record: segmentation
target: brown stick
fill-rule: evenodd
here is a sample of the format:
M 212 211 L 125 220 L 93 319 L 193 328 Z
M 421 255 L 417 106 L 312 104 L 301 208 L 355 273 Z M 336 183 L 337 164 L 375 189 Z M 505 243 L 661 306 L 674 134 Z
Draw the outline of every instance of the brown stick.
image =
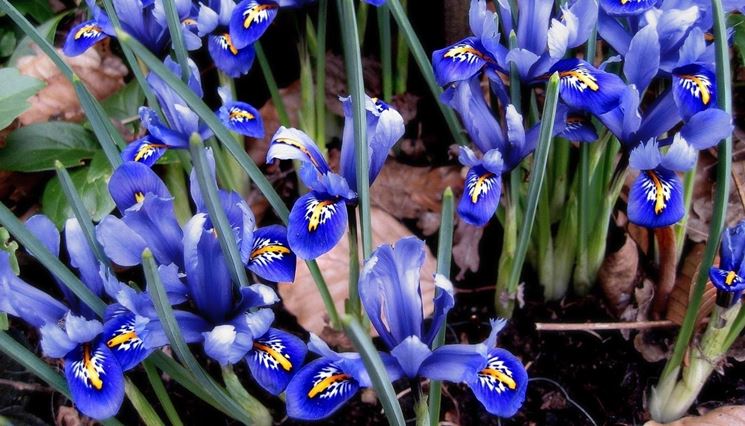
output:
M 655 229 L 655 235 L 658 244 L 659 262 L 659 273 L 656 291 L 654 297 L 652 315 L 655 321 L 665 317 L 667 309 L 669 297 L 674 287 L 675 283 L 677 259 L 676 252 L 675 235 L 672 226 L 668 226 Z
M 647 321 L 625 322 L 590 323 L 535 323 L 536 331 L 591 331 L 616 330 L 645 329 L 671 327 L 677 325 L 673 322 L 668 320 L 662 320 L 658 321 Z

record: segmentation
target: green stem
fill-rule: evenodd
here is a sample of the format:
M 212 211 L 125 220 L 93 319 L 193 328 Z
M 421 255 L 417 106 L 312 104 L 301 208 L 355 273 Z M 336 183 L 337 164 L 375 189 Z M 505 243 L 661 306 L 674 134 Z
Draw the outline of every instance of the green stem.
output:
M 325 104 L 326 94 L 326 40 L 327 28 L 328 0 L 319 0 L 318 22 L 316 52 L 316 72 L 315 76 L 316 88 L 315 106 L 316 120 L 316 143 L 325 149 L 321 152 L 325 154 L 326 138 L 325 132 L 326 118 L 326 108 Z
M 431 62 L 408 19 L 405 9 L 402 6 L 400 0 L 388 0 L 387 3 L 394 18 L 419 68 L 423 77 L 444 117 L 455 142 L 460 145 L 464 146 L 468 144 L 468 140 L 462 130 L 454 111 L 438 100 L 443 89 L 436 84 Z
M 686 212 L 690 212 L 695 184 L 697 164 L 695 164 L 692 168 L 684 174 L 683 184 L 684 188 L 684 208 Z M 673 226 L 676 240 L 676 258 L 680 260 L 686 238 L 686 234 L 689 214 L 686 214 L 681 221 Z
M 150 384 L 168 419 L 172 426 L 183 426 L 183 423 L 164 385 L 162 380 L 152 362 L 148 360 L 142 364 Z
M 179 224 L 183 226 L 193 215 L 189 201 L 189 194 L 183 169 L 181 164 L 167 164 L 165 168 L 166 172 L 165 177 L 165 182 L 167 187 L 173 198 L 174 206 L 174 211 Z
M 175 0 L 164 0 L 162 1 L 164 8 L 169 32 L 172 43 L 172 47 L 174 51 L 181 70 L 181 77 L 184 82 L 188 82 L 191 74 L 191 70 L 188 61 L 188 54 L 186 50 L 183 38 L 182 27 L 174 1 Z
M 451 188 L 447 187 L 443 193 L 443 197 L 440 230 L 438 241 L 437 266 L 437 273 L 449 278 L 452 259 L 453 224 L 454 218 L 454 196 Z M 442 382 L 434 380 L 430 382 L 429 395 L 429 410 L 428 414 L 430 426 L 436 426 L 439 424 L 441 400 L 441 394 Z M 432 349 L 442 346 L 445 342 L 446 320 L 438 331 L 432 345 Z M 442 291 L 436 288 L 436 292 Z
M 576 256 L 577 260 L 575 272 L 575 289 L 581 290 L 579 294 L 585 295 L 592 284 L 588 281 L 588 234 L 590 210 L 589 200 L 590 186 L 590 177 L 589 154 L 590 145 L 583 142 L 580 146 L 580 162 L 578 176 L 578 231 L 577 252 Z
M 369 190 L 369 165 L 368 144 L 366 130 L 365 92 L 364 92 L 361 54 L 359 48 L 359 38 L 357 32 L 357 27 L 352 23 L 356 22 L 353 0 L 337 0 L 347 74 L 348 88 L 351 93 L 354 133 L 357 192 L 359 206 L 360 228 L 362 243 L 362 251 L 364 259 L 368 258 L 372 252 L 372 233 Z
M 409 63 L 409 54 L 410 52 L 406 40 L 406 36 L 403 31 L 399 30 L 397 33 L 396 54 L 396 63 L 395 94 L 404 94 L 407 90 Z M 401 9 L 405 15 L 406 13 L 408 0 L 400 0 Z
M 708 278 L 708 271 L 712 264 L 715 256 L 721 234 L 726 221 L 726 213 L 729 194 L 732 156 L 732 140 L 731 136 L 721 141 L 718 148 L 717 183 L 709 231 L 709 238 L 703 254 L 700 267 L 695 280 L 684 319 L 682 324 L 672 353 L 661 375 L 660 382 L 679 368 L 695 328 L 695 322 L 702 300 L 703 295 Z M 714 35 L 717 69 L 717 92 L 718 106 L 727 113 L 732 114 L 732 101 L 731 78 L 727 32 L 721 0 L 712 0 L 714 24 Z
M 357 32 L 359 36 L 359 50 L 361 51 L 363 47 L 366 32 L 368 16 L 369 7 L 367 3 L 363 1 L 360 1 L 357 8 L 356 14 L 356 18 Z
M 277 112 L 279 118 L 280 124 L 287 127 L 291 126 L 289 116 L 285 107 L 282 95 L 280 94 L 278 86 L 271 70 L 271 68 L 260 42 L 256 42 L 254 46 L 256 53 L 256 57 L 263 74 L 274 106 Z
M 547 86 L 546 95 L 539 134 L 538 144 L 534 156 L 533 167 L 531 173 L 531 179 L 528 189 L 528 196 L 525 210 L 522 214 L 522 221 L 513 265 L 507 286 L 507 304 L 498 299 L 497 308 L 498 313 L 512 313 L 517 288 L 534 221 L 537 206 L 544 178 L 548 154 L 553 136 L 552 135 L 558 99 L 558 92 L 559 76 L 555 72 L 550 78 Z
M 382 82 L 382 96 L 385 101 L 390 102 L 393 94 L 392 48 L 390 12 L 386 4 L 377 8 L 377 16 L 379 31 L 381 54 Z
M 145 425 L 148 426 L 165 426 L 165 425 L 153 407 L 145 396 L 131 381 L 129 378 L 125 378 L 125 393 Z
M 363 329 L 357 320 L 351 316 L 345 316 L 342 321 L 345 330 L 361 357 L 377 395 L 384 409 L 384 412 L 390 425 L 399 426 L 405 426 L 406 423 L 386 368 L 367 331 Z
M 232 365 L 228 365 L 222 368 L 222 372 L 223 380 L 229 393 L 236 401 L 244 407 L 247 412 L 251 413 L 256 425 L 269 426 L 272 424 L 272 417 L 268 410 L 254 397 L 248 393 L 241 383 L 234 371 Z
M 349 229 L 348 235 L 349 253 L 349 281 L 348 285 L 349 297 L 346 308 L 346 313 L 361 319 L 361 307 L 358 289 L 358 284 L 360 268 L 357 227 L 357 218 L 355 206 L 347 206 L 348 225 Z
M 236 242 L 235 235 L 220 201 L 216 182 L 212 178 L 204 147 L 200 137 L 196 133 L 191 136 L 190 143 L 190 150 L 199 188 L 205 203 L 224 256 L 229 268 L 233 282 L 240 287 L 247 287 L 249 283 L 244 265 Z

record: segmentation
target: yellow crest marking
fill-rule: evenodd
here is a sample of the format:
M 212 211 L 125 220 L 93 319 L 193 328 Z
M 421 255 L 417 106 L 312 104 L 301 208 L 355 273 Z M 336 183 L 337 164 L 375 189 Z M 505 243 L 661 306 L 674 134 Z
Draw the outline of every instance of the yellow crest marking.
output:
M 332 375 L 325 378 L 313 387 L 307 394 L 309 398 L 313 398 L 320 393 L 324 391 L 330 386 L 335 383 L 344 381 L 349 379 L 351 377 L 349 375 L 341 373 Z
M 248 29 L 250 26 L 264 11 L 276 8 L 277 6 L 269 4 L 265 5 L 258 5 L 250 9 L 249 9 L 248 13 L 244 15 L 244 20 L 243 25 L 245 29 Z
M 253 120 L 255 117 L 254 115 L 247 111 L 242 110 L 235 108 L 230 111 L 230 115 L 229 116 L 230 120 L 241 119 L 249 120 Z
M 298 149 L 308 157 L 311 162 L 316 168 L 320 168 L 319 165 L 313 156 L 312 156 L 310 151 L 298 141 L 293 139 L 285 138 L 279 138 L 275 139 L 274 143 L 278 143 L 288 145 L 294 147 Z
M 471 46 L 467 45 L 457 45 L 448 50 L 444 55 L 445 58 L 454 58 L 461 55 L 465 55 L 470 54 L 475 56 L 481 59 L 485 59 L 483 53 Z
M 92 386 L 97 390 L 101 390 L 103 387 L 103 382 L 100 377 L 92 361 L 90 345 L 86 344 L 83 347 L 83 364 L 85 369 L 87 373 Z
M 736 278 L 737 278 L 737 274 L 733 271 L 729 271 L 725 279 L 725 284 L 728 284 L 726 285 L 731 286 Z
M 320 202 L 315 206 L 313 208 L 310 219 L 308 225 L 308 231 L 315 231 L 318 227 L 320 223 L 321 215 L 326 207 L 330 205 L 334 204 L 334 202 L 329 200 L 325 200 Z
M 90 24 L 82 27 L 77 31 L 74 37 L 77 40 L 83 37 L 88 37 L 92 36 L 88 33 L 94 32 L 95 33 L 99 33 L 103 32 L 102 28 L 95 24 Z
M 711 94 L 704 79 L 696 75 L 681 75 L 679 78 L 688 80 L 694 83 L 698 88 L 701 94 L 701 100 L 704 105 L 708 105 L 711 99 Z
M 656 173 L 652 171 L 647 171 L 647 174 L 652 181 L 654 185 L 655 189 L 655 205 L 654 209 L 656 214 L 661 214 L 665 207 L 665 202 L 662 183 Z
M 136 192 L 134 195 L 136 203 L 140 203 L 144 201 L 145 197 L 143 193 L 141 192 Z
M 266 245 L 268 246 L 261 247 L 251 252 L 250 256 L 252 259 L 256 257 L 260 256 L 266 253 L 274 253 L 283 254 L 290 253 L 290 250 L 286 247 L 279 245 Z
M 485 375 L 489 375 L 493 377 L 497 380 L 504 384 L 511 390 L 515 390 L 517 385 L 513 378 L 510 377 L 504 373 L 498 370 L 490 368 L 488 368 L 481 370 L 481 374 Z
M 279 363 L 285 371 L 290 371 L 292 368 L 292 363 L 283 355 L 274 349 L 269 346 L 260 343 L 254 342 L 253 347 L 266 353 Z
M 560 72 L 560 78 L 569 78 L 573 77 L 585 84 L 590 90 L 595 91 L 599 90 L 599 87 L 597 83 L 595 78 L 585 71 L 583 70 L 572 70 L 568 71 Z
M 470 193 L 472 203 L 476 203 L 479 197 L 482 193 L 482 191 L 487 185 L 486 180 L 494 176 L 494 174 L 490 172 L 480 175 L 477 181 Z M 488 190 L 488 186 L 486 189 Z
M 228 48 L 233 55 L 237 55 L 238 53 L 238 49 L 233 45 L 231 37 L 229 33 L 223 33 L 222 36 Z
M 110 348 L 113 348 L 129 341 L 137 339 L 137 334 L 133 331 L 129 331 L 131 332 L 124 333 L 116 336 L 107 341 L 106 345 Z

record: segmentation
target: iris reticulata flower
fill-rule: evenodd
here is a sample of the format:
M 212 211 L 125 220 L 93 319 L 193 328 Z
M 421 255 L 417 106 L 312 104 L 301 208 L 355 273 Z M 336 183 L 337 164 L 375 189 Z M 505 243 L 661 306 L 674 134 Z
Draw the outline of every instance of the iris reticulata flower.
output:
M 208 36 L 208 50 L 216 66 L 227 75 L 234 78 L 246 74 L 252 66 L 255 56 L 255 51 L 252 45 L 248 44 L 240 47 L 234 43 L 229 27 L 232 15 L 236 6 L 233 0 L 209 0 L 205 3 L 201 3 L 197 20 L 198 33 L 200 37 Z
M 709 277 L 711 281 L 717 289 L 717 304 L 725 308 L 729 308 L 739 301 L 745 288 L 745 221 L 741 221 L 736 225 L 727 229 L 723 232 L 720 250 L 720 259 L 718 267 L 711 267 L 709 271 Z
M 267 163 L 277 159 L 293 159 L 301 161 L 303 165 L 298 173 L 310 191 L 296 201 L 290 213 L 288 227 L 288 239 L 290 247 L 302 259 L 314 259 L 332 249 L 342 237 L 347 225 L 347 204 L 356 203 L 356 187 L 355 146 L 352 123 L 350 98 L 342 98 L 345 114 L 345 124 L 342 145 L 340 174 L 334 173 L 313 141 L 304 133 L 296 129 L 282 127 L 274 134 L 267 156 Z M 367 141 L 370 154 L 369 171 L 369 180 L 371 185 L 380 171 L 391 148 L 404 133 L 404 124 L 401 115 L 384 102 L 378 99 L 366 97 L 366 109 Z

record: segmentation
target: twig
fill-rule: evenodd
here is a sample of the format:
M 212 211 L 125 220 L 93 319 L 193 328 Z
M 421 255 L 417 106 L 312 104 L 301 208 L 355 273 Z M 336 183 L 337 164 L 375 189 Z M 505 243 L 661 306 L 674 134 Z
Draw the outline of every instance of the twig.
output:
M 11 380 L 4 379 L 0 379 L 0 385 L 5 386 L 11 387 L 19 391 L 21 391 L 51 393 L 56 392 L 52 388 L 44 386 L 37 384 L 20 382 Z
M 660 320 L 656 321 L 615 322 L 597 323 L 536 323 L 536 331 L 577 331 L 600 330 L 616 330 L 645 329 L 671 327 L 676 325 L 673 321 L 667 320 Z

